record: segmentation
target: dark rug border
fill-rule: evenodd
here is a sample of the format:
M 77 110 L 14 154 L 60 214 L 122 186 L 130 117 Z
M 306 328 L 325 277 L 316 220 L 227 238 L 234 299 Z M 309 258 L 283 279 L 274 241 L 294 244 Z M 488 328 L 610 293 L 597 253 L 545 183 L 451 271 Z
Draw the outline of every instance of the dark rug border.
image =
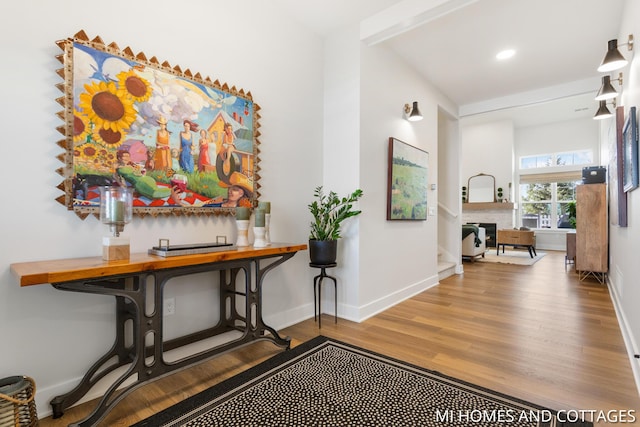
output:
M 242 384 L 298 356 L 328 341 L 338 342 L 322 335 L 318 336 L 300 344 L 292 349 L 283 351 L 260 363 L 248 369 L 179 402 L 131 426 L 132 427 L 154 427 L 169 422 L 181 413 L 187 412 L 205 404 L 213 398 L 217 397 L 230 391 Z M 180 406 L 180 411 L 176 415 L 176 406 Z
M 321 335 L 319 335 L 289 350 L 284 351 L 248 369 L 179 402 L 131 426 L 132 427 L 155 427 L 171 421 L 182 414 L 193 410 L 251 380 L 315 348 L 319 350 L 324 343 L 333 343 L 342 346 L 402 365 L 442 378 L 451 382 L 460 384 L 491 396 L 541 410 L 548 410 L 556 417 L 559 411 L 540 405 L 457 378 L 380 353 L 355 345 Z M 560 422 L 556 420 L 555 426 L 592 427 L 594 423 L 587 421 L 568 423 Z

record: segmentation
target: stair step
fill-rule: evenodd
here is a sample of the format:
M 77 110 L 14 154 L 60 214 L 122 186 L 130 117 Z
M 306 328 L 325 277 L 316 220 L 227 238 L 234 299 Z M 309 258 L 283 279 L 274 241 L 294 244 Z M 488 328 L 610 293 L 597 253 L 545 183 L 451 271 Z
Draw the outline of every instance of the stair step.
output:
M 438 264 L 438 272 L 440 272 L 446 270 L 450 268 L 455 267 L 456 263 L 455 262 L 447 261 L 440 261 L 439 259 Z

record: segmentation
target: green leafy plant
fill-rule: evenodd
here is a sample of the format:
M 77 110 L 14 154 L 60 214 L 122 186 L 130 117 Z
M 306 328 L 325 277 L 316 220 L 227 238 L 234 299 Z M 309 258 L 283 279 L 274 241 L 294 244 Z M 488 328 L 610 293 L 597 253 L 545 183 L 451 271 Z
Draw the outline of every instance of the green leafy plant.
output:
M 340 232 L 341 223 L 346 219 L 360 214 L 362 210 L 354 210 L 353 205 L 363 194 L 362 189 L 357 189 L 347 197 L 340 198 L 334 191 L 330 191 L 329 194 L 325 194 L 322 185 L 315 189 L 314 193 L 315 201 L 308 205 L 309 210 L 313 216 L 314 220 L 310 225 L 309 240 L 337 240 L 341 237 Z
M 576 203 L 577 202 L 574 201 L 567 203 L 567 212 L 569 216 L 569 223 L 571 224 L 572 228 L 576 228 Z

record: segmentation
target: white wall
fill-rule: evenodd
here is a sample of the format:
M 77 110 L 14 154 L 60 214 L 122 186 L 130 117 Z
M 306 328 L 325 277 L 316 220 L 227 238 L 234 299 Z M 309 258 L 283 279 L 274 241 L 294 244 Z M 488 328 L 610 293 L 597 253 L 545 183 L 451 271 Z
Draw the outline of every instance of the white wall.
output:
M 455 107 L 389 50 L 379 46 L 367 47 L 363 45 L 361 52 L 361 97 L 360 180 L 365 193 L 361 206 L 366 213 L 360 220 L 360 316 L 365 318 L 437 282 L 437 270 L 438 222 L 436 216 L 428 216 L 427 221 L 386 221 L 388 138 L 394 137 L 429 153 L 429 183 L 437 183 L 438 171 L 438 111 L 439 105 L 448 111 L 456 111 Z M 425 120 L 410 123 L 402 118 L 402 105 L 417 101 Z M 428 206 L 437 212 L 438 192 L 428 190 Z M 457 180 L 458 172 L 457 168 L 449 173 L 452 180 Z
M 627 344 L 631 353 L 640 354 L 640 312 L 637 307 L 640 302 L 640 284 L 638 280 L 640 276 L 640 265 L 637 254 L 640 253 L 640 202 L 640 189 L 627 193 L 628 201 L 628 227 L 610 226 L 610 254 L 609 279 Z M 631 106 L 640 107 L 640 59 L 636 55 L 629 65 L 622 70 L 625 76 L 622 100 L 626 118 Z M 640 33 L 640 3 L 633 0 L 626 0 L 621 28 L 618 36 L 618 40 L 626 40 L 629 33 L 637 38 Z M 631 357 L 631 361 L 637 384 L 640 384 L 640 365 L 638 359 Z M 633 56 L 625 48 L 624 53 L 628 58 Z M 606 122 L 602 126 L 609 126 Z
M 93 362 L 111 346 L 114 335 L 114 304 L 111 298 L 57 291 L 48 285 L 20 288 L 8 266 L 14 262 L 101 255 L 101 237 L 107 230 L 93 217 L 82 220 L 53 199 L 62 194 L 56 187 L 63 179 L 54 172 L 62 164 L 55 158 L 61 151 L 55 143 L 62 138 L 55 128 L 63 123 L 55 115 L 62 107 L 54 100 L 62 95 L 54 86 L 62 81 L 55 72 L 61 65 L 54 57 L 62 52 L 54 43 L 84 29 L 91 38 L 97 37 L 158 59 L 250 91 L 261 108 L 261 198 L 272 202 L 272 235 L 275 241 L 306 243 L 310 217 L 306 206 L 311 200 L 314 186 L 322 181 L 322 163 L 314 160 L 322 157 L 323 74 L 322 40 L 285 17 L 270 2 L 214 0 L 185 8 L 167 0 L 139 1 L 115 0 L 107 4 L 76 0 L 56 1 L 36 0 L 6 4 L 0 18 L 0 51 L 4 60 L 0 98 L 3 105 L 0 121 L 4 130 L 3 173 L 7 195 L 1 216 L 0 261 L 0 377 L 22 374 L 34 377 L 38 387 L 38 407 L 40 415 L 47 415 L 50 397 L 70 390 Z M 268 275 L 264 298 L 265 320 L 277 328 L 300 321 L 312 314 L 312 272 L 308 266 L 308 255 L 304 251 Z M 124 231 L 131 238 L 132 252 L 144 252 L 162 236 L 174 242 L 211 241 L 219 234 L 236 235 L 231 218 L 201 217 L 135 218 Z M 189 293 L 178 292 L 172 333 L 197 326 L 208 318 L 204 313 L 191 322 L 180 322 L 181 313 L 196 311 L 201 295 L 212 296 L 201 278 L 189 287 Z
M 326 191 L 334 190 L 343 198 L 358 188 L 363 189 L 365 201 L 370 197 L 369 190 L 362 187 L 359 176 L 360 164 L 359 160 L 360 152 L 360 48 L 358 26 L 351 26 L 333 32 L 325 41 L 325 95 L 323 157 L 323 181 L 317 185 L 323 184 Z M 354 320 L 359 320 L 357 313 L 359 304 L 359 223 L 361 216 L 350 219 L 344 222 L 341 230 L 342 236 L 338 243 L 338 267 L 330 273 L 338 279 L 338 316 Z M 325 294 L 328 303 L 334 297 L 332 289 Z M 333 307 L 333 304 L 325 303 L 323 307 Z M 364 209 L 364 216 L 370 215 L 368 211 Z
M 496 189 L 501 186 L 504 190 L 504 197 L 513 198 L 509 193 L 509 183 L 513 182 L 514 127 L 512 121 L 497 121 L 488 124 L 461 126 L 462 156 L 461 166 L 462 186 L 468 186 L 468 180 L 471 176 L 483 173 L 495 176 Z
M 441 108 L 438 117 L 438 177 L 437 181 L 438 207 L 438 247 L 440 261 L 456 262 L 456 272 L 462 273 L 461 242 L 460 228 L 462 223 L 462 218 L 460 214 L 462 208 L 460 168 L 461 148 L 459 121 Z
M 594 164 L 600 164 L 598 121 L 588 118 L 574 120 L 541 125 L 515 128 L 515 152 L 516 170 L 519 165 L 519 157 L 523 156 L 554 153 L 586 149 L 592 149 L 594 154 Z

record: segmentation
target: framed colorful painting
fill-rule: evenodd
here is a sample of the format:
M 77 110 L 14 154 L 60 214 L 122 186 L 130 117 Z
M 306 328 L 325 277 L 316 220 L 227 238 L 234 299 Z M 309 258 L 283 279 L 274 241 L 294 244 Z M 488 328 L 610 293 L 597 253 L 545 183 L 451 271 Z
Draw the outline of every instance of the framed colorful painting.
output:
M 66 193 L 57 199 L 82 218 L 99 212 L 99 187 L 114 185 L 128 186 L 134 189 L 133 213 L 138 215 L 183 214 L 232 214 L 237 206 L 254 207 L 258 201 L 258 166 L 259 106 L 253 102 L 251 94 L 201 76 L 146 56 L 142 53 L 135 55 L 129 47 L 121 51 L 114 43 L 107 45 L 98 37 L 90 40 L 82 30 L 71 38 L 56 43 L 64 52 L 56 58 L 65 66 L 57 72 L 65 81 L 57 87 L 65 94 L 57 100 L 65 109 L 57 115 L 65 122 L 57 129 L 66 137 L 57 144 L 66 150 L 59 158 L 66 165 L 58 170 L 65 180 L 57 187 Z
M 428 157 L 428 153 L 390 136 L 388 151 L 388 180 L 387 203 L 387 220 L 427 220 L 427 215 Z

